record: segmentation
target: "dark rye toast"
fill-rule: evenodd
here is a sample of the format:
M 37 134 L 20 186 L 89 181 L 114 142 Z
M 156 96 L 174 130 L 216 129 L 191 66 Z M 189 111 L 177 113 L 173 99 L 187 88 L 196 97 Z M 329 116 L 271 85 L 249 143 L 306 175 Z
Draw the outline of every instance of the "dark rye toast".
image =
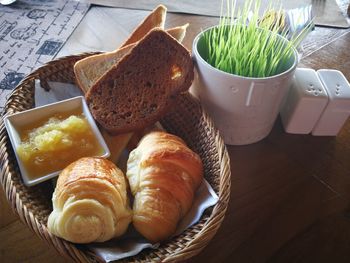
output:
M 144 128 L 158 121 L 169 109 L 172 99 L 182 92 L 188 90 L 192 83 L 194 76 L 194 69 L 192 60 L 189 51 L 170 35 L 161 29 L 155 29 L 151 31 L 133 47 L 131 51 L 127 54 L 98 80 L 88 91 L 85 96 L 91 112 L 97 122 L 111 134 L 116 134 L 128 132 Z
M 74 66 L 74 72 L 76 77 L 76 81 L 78 86 L 85 94 L 99 78 L 131 50 L 135 45 L 135 43 L 133 43 L 113 51 L 95 55 L 89 56 L 76 62 Z M 186 31 L 188 24 L 172 28 L 165 30 L 181 43 L 185 37 Z M 146 35 L 146 32 L 143 34 Z

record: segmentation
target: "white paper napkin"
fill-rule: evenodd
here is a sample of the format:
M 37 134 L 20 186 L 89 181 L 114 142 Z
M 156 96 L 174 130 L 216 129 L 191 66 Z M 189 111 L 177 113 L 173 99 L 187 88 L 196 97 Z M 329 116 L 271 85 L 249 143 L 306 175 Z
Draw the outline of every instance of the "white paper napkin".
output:
M 35 80 L 35 94 L 34 99 L 35 103 L 35 107 L 37 107 L 64 100 L 78 96 L 84 96 L 81 90 L 73 84 L 56 82 L 48 82 L 48 83 L 50 87 L 50 91 L 47 91 L 40 86 L 40 82 L 39 80 Z
M 133 256 L 139 253 L 144 249 L 149 248 L 157 248 L 159 244 L 153 244 L 144 238 L 130 225 L 127 233 L 122 236 L 121 238 L 101 243 L 94 243 L 87 245 L 88 248 L 96 253 L 100 257 L 107 262 Z M 206 180 L 203 180 L 195 195 L 192 207 L 186 216 L 180 222 L 174 236 L 181 234 L 185 230 L 198 222 L 205 210 L 210 207 L 216 204 L 218 200 L 218 197 L 210 185 Z M 72 84 L 55 82 L 47 82 L 51 89 L 47 91 L 41 88 L 39 80 L 36 80 L 35 85 L 35 103 L 36 107 L 59 101 L 77 96 L 81 96 L 82 94 L 79 88 Z
M 88 245 L 89 249 L 93 251 L 104 260 L 108 262 L 136 255 L 144 249 L 149 248 L 156 248 L 160 245 L 157 243 L 153 244 L 144 238 L 139 234 L 136 231 L 131 225 L 125 235 L 118 239 L 102 243 L 95 243 Z M 217 196 L 206 180 L 203 180 L 202 183 L 196 193 L 192 207 L 188 214 L 180 222 L 174 236 L 181 234 L 185 230 L 198 222 L 201 216 L 206 209 L 216 204 L 218 200 Z

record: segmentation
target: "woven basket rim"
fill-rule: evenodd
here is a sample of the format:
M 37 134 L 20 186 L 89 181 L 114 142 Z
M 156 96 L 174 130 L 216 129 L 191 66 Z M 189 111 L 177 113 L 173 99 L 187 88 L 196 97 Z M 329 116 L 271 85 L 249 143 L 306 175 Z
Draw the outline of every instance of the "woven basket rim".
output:
M 14 112 L 10 106 L 15 105 L 21 106 L 21 102 L 23 94 L 21 94 L 21 88 L 36 79 L 40 78 L 40 72 L 45 70 L 49 65 L 64 63 L 67 60 L 79 58 L 94 54 L 102 53 L 100 52 L 91 52 L 63 57 L 49 62 L 38 68 L 24 78 L 11 93 L 8 98 L 1 116 L 0 125 L 0 180 L 7 199 L 12 209 L 19 217 L 22 222 L 41 239 L 51 246 L 62 255 L 77 262 L 90 262 L 92 252 L 80 250 L 77 246 L 53 235 L 47 230 L 46 225 L 40 223 L 27 206 L 21 199 L 20 195 L 12 179 L 12 173 L 8 159 L 9 154 L 6 144 L 9 140 L 4 124 L 4 117 Z M 186 259 L 196 255 L 206 246 L 216 233 L 223 221 L 230 197 L 231 178 L 230 159 L 226 147 L 218 131 L 215 127 L 213 122 L 197 100 L 189 93 L 185 96 L 190 96 L 201 112 L 203 120 L 209 125 L 212 130 L 215 137 L 215 143 L 217 148 L 220 168 L 220 189 L 216 192 L 219 198 L 218 202 L 213 208 L 211 213 L 203 227 L 184 248 L 173 251 L 170 255 L 162 257 L 160 254 L 159 260 L 163 262 L 172 262 Z M 100 261 L 96 256 L 95 261 Z

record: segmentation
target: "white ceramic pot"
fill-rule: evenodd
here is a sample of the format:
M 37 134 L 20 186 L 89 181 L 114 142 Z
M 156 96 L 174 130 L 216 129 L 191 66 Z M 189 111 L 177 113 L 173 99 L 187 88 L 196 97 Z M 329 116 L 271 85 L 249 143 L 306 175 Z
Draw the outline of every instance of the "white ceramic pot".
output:
M 235 145 L 243 145 L 256 142 L 266 137 L 270 132 L 278 115 L 280 106 L 291 82 L 298 61 L 296 49 L 294 49 L 293 55 L 286 65 L 286 70 L 280 74 L 271 77 L 261 78 L 254 78 L 244 77 L 224 72 L 215 68 L 206 62 L 201 56 L 199 51 L 203 46 L 202 37 L 205 31 L 198 34 L 194 41 L 192 50 L 197 72 L 194 84 L 191 90 L 201 101 L 202 104 L 214 121 L 215 124 L 223 137 L 226 144 Z M 282 36 L 280 41 L 287 41 Z

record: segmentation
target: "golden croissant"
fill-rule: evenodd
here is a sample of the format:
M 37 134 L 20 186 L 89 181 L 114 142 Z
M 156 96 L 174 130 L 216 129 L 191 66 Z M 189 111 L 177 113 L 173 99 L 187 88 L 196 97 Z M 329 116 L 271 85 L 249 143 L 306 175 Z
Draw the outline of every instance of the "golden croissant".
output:
M 102 158 L 92 157 L 82 158 L 71 164 L 62 171 L 58 178 L 57 185 L 52 198 L 53 204 L 53 210 L 48 219 L 48 230 L 55 235 L 72 242 L 77 243 L 102 242 L 122 235 L 126 230 L 131 220 L 132 214 L 129 206 L 126 189 L 127 185 L 126 179 L 123 173 L 111 162 Z
M 138 146 L 130 153 L 127 165 L 127 176 L 132 193 L 134 195 L 133 214 L 133 224 L 137 231 L 149 240 L 153 242 L 158 242 L 170 237 L 175 232 L 177 225 L 180 220 L 191 208 L 195 192 L 200 184 L 203 177 L 203 168 L 201 160 L 199 156 L 186 146 L 183 140 L 176 136 L 163 132 L 151 132 L 142 138 Z

